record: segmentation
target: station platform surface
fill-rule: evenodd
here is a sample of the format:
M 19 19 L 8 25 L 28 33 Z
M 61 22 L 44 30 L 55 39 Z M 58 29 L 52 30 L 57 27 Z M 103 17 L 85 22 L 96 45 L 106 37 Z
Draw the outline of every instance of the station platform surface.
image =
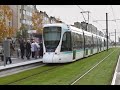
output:
M 11 57 L 12 63 L 10 65 L 9 61 L 6 65 L 4 65 L 4 61 L 1 61 L 0 59 L 0 70 L 2 70 L 15 67 L 29 64 L 40 62 L 42 62 L 42 58 L 40 58 L 36 59 L 32 58 L 28 60 L 26 58 L 24 59 L 13 57 Z

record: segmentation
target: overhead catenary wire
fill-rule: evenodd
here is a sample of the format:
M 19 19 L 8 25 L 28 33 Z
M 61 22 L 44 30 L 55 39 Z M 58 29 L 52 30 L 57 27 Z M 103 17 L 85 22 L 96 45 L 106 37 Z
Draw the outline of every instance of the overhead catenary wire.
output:
M 79 5 L 75 5 L 81 10 L 84 11 L 84 9 L 82 9 Z M 100 23 L 96 22 L 97 23 L 101 26 L 102 29 L 102 25 Z M 82 14 L 85 21 L 86 21 L 84 16 L 82 12 Z M 94 18 L 90 16 L 90 18 L 94 19 Z M 85 14 L 86 14 L 86 13 L 85 12 Z
M 112 10 L 113 15 L 117 28 L 118 30 L 118 25 L 116 21 L 116 18 L 114 12 L 112 5 L 110 5 L 110 6 Z
M 83 11 L 84 11 L 81 7 L 77 5 L 77 7 Z M 82 12 L 82 15 L 84 19 L 85 23 L 86 22 L 85 18 Z

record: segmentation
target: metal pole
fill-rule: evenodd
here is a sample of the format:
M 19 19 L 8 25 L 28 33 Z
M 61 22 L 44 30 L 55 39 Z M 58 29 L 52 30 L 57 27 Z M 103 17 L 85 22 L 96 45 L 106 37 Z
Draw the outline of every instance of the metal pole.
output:
M 116 28 L 115 30 L 115 48 L 116 46 Z
M 90 12 L 88 10 L 88 23 L 89 25 L 89 14 Z M 88 29 L 88 25 L 87 26 L 87 31 Z
M 110 32 L 109 34 L 109 40 L 110 38 Z
M 107 52 L 108 50 L 108 13 L 106 13 L 106 31 L 107 43 Z

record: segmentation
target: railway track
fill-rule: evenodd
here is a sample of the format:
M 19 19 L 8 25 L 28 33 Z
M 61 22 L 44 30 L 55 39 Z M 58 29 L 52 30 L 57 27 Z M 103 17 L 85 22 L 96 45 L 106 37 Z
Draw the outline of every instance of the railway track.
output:
M 59 64 L 54 66 L 54 65 L 45 64 L 45 65 L 42 66 L 42 67 L 46 65 L 50 66 L 50 68 L 46 70 L 41 71 L 33 74 L 29 76 L 27 76 L 23 78 L 16 80 L 12 82 L 7 83 L 6 85 L 10 85 L 15 83 L 26 79 L 40 74 L 45 73 L 47 72 L 55 69 L 63 66 L 64 65 Z
M 74 85 L 82 78 L 95 68 L 107 58 L 113 53 L 118 50 L 115 50 L 112 52 L 104 58 L 91 68 L 82 75 L 77 78 L 72 82 L 68 85 Z

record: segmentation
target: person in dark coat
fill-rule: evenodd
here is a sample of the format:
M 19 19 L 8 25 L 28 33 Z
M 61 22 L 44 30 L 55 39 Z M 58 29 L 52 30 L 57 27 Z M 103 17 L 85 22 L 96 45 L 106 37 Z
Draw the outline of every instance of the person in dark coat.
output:
M 42 42 L 38 45 L 40 45 L 39 55 L 39 59 L 41 57 L 43 57 L 43 46 Z
M 20 43 L 20 48 L 21 54 L 21 58 L 24 59 L 25 47 L 25 45 L 23 39 Z
M 30 59 L 31 53 L 31 45 L 29 39 L 26 44 L 26 55 L 27 59 Z

